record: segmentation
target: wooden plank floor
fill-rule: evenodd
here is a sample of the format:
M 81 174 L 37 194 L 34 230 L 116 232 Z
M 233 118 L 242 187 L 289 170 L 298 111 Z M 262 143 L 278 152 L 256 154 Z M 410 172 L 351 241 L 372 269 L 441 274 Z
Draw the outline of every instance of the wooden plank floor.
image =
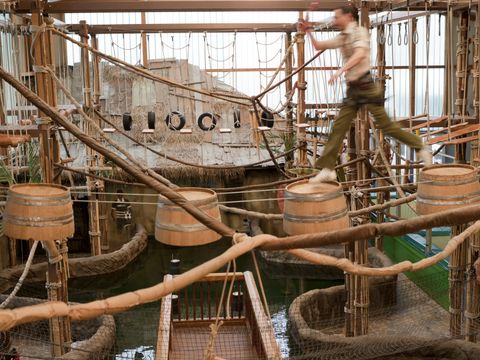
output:
M 210 329 L 206 323 L 199 326 L 179 326 L 174 323 L 171 339 L 172 340 L 169 360 L 203 360 L 209 339 L 210 333 Z M 237 359 L 260 359 L 253 347 L 250 332 L 246 325 L 224 323 L 220 328 L 215 341 L 215 350 L 214 354 L 222 358 L 230 360 Z

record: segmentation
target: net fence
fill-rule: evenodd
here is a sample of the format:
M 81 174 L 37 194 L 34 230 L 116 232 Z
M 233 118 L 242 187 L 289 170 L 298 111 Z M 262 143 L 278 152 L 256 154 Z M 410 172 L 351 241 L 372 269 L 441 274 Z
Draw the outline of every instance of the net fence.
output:
M 221 297 L 223 281 L 199 282 L 159 302 L 150 303 L 112 316 L 106 315 L 86 321 L 63 322 L 59 319 L 53 319 L 54 327 L 46 320 L 17 326 L 2 335 L 0 353 L 3 359 L 81 359 L 205 359 L 209 353 L 223 359 L 366 359 L 416 358 L 474 359 L 480 357 L 480 345 L 457 340 L 468 336 L 476 338 L 480 330 L 480 317 L 463 316 L 461 336 L 454 338 L 449 333 L 448 288 L 444 274 L 416 277 L 415 283 L 403 275 L 394 280 L 387 278 L 370 282 L 368 308 L 355 301 L 348 305 L 349 294 L 342 285 L 308 291 L 299 296 L 268 297 L 269 321 L 257 291 L 249 286 L 247 279 L 237 279 L 230 291 L 228 284 L 225 296 Z M 45 296 L 45 289 L 40 286 L 26 285 L 9 306 L 18 307 L 42 302 L 41 295 Z M 102 297 L 101 290 L 70 289 L 70 298 L 85 299 Z M 358 330 L 362 324 L 368 324 L 368 335 L 344 337 L 347 319 L 352 319 L 349 326 Z M 51 328 L 71 334 L 71 340 L 59 345 L 52 335 Z M 60 348 L 63 355 L 54 355 Z M 219 322 L 215 322 L 217 312 Z

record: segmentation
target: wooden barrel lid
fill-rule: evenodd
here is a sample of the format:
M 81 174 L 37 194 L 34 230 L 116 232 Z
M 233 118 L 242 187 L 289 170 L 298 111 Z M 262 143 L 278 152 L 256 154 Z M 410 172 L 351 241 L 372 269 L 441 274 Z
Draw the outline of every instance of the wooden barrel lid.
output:
M 472 179 L 476 177 L 478 173 L 477 169 L 473 166 L 461 164 L 449 164 L 445 165 L 434 165 L 423 168 L 420 174 L 422 180 L 440 180 L 444 181 L 464 179 Z
M 302 194 L 320 195 L 328 193 L 340 191 L 341 187 L 338 182 L 329 182 L 317 183 L 313 184 L 306 180 L 300 180 L 302 181 L 295 182 L 291 184 L 286 187 L 286 191 L 287 191 L 293 194 Z
M 17 194 L 33 196 L 60 196 L 65 195 L 69 190 L 65 187 L 60 185 L 48 184 L 16 184 L 11 186 L 10 186 L 9 190 Z
M 209 189 L 193 188 L 183 188 L 178 190 L 178 192 L 188 200 L 191 201 L 201 200 L 210 198 L 215 195 L 215 192 Z
M 212 200 L 216 201 L 216 194 L 213 190 L 204 188 L 187 187 L 183 188 L 179 188 L 174 190 L 184 197 L 193 204 L 205 204 L 206 200 L 210 201 Z M 173 202 L 161 195 L 159 195 L 158 202 L 162 204 L 173 205 Z

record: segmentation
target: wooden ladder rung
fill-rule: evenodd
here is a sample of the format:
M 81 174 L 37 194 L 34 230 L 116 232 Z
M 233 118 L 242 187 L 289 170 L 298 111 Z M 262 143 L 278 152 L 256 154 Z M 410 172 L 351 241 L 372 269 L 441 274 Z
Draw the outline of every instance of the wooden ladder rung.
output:
M 311 125 L 307 123 L 294 123 L 293 125 L 298 128 L 306 128 L 311 127 Z

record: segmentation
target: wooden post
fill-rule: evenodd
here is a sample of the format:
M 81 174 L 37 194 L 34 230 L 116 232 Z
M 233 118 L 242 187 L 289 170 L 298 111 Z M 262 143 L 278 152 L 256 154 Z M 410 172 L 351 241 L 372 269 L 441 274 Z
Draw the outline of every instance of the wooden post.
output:
M 103 184 L 97 181 L 92 181 L 91 177 L 87 177 L 87 183 L 89 203 L 88 202 L 89 216 L 89 230 L 91 250 L 92 255 L 101 255 L 101 243 L 99 223 L 97 214 L 99 214 L 97 196 L 91 191 L 95 192 L 98 190 L 103 189 Z M 83 95 L 84 99 L 84 104 L 87 110 L 87 112 L 91 114 L 93 119 L 95 119 L 93 108 L 93 103 L 91 93 L 90 60 L 89 51 L 83 47 L 81 59 L 82 63 L 84 91 Z M 87 158 L 87 168 L 89 172 L 94 172 L 94 169 L 98 166 L 99 156 L 95 151 L 88 147 L 86 148 Z M 86 21 L 80 21 L 81 30 L 80 35 L 84 44 L 89 46 L 89 36 Z M 96 139 L 96 135 L 92 128 L 85 122 L 85 132 Z
M 464 320 L 463 307 L 463 296 L 465 284 L 464 275 L 466 271 L 466 261 L 468 245 L 468 238 L 452 253 L 449 263 L 449 289 L 450 311 L 450 333 L 452 337 L 458 338 L 462 333 L 462 328 Z M 451 236 L 453 237 L 461 233 L 466 229 L 465 225 L 453 226 Z
M 298 80 L 297 115 L 296 124 L 301 124 L 305 122 L 305 91 L 306 87 L 305 78 L 305 71 L 301 70 L 298 74 Z M 299 146 L 297 162 L 296 166 L 307 166 L 308 164 L 307 152 L 306 133 L 305 128 L 301 127 L 297 127 L 297 141 Z M 297 66 L 300 67 L 304 65 L 305 61 L 305 33 L 297 29 Z M 299 12 L 299 18 L 303 20 L 303 12 Z
M 95 183 L 101 185 L 96 187 L 97 193 L 96 199 L 98 200 L 97 204 L 98 208 L 98 219 L 100 238 L 100 253 L 109 249 L 108 228 L 108 205 L 106 202 L 106 196 L 103 192 L 104 186 L 103 182 L 97 182 Z M 100 58 L 94 54 L 92 55 L 93 65 L 93 74 L 94 78 L 93 87 L 94 91 L 93 96 L 93 107 L 98 110 L 100 109 L 101 83 Z M 98 50 L 98 43 L 96 35 L 92 33 L 91 40 L 91 47 Z M 97 153 L 96 152 L 99 166 L 104 166 L 104 158 Z M 100 123 L 100 119 L 98 119 L 97 123 L 101 128 L 105 125 Z
M 456 55 L 457 53 L 456 62 L 456 78 L 457 82 L 455 106 L 456 112 L 461 118 L 460 122 L 464 121 L 463 117 L 466 115 L 466 109 L 468 86 L 468 57 L 469 50 L 468 31 L 469 11 L 463 11 L 459 17 L 458 38 Z M 455 147 L 455 159 L 457 163 L 465 163 L 466 143 L 463 144 L 457 144 Z
M 53 183 L 53 167 L 52 156 L 49 142 L 50 142 L 51 119 L 47 118 L 43 112 L 40 112 L 37 122 L 39 131 L 40 153 L 40 160 L 42 172 L 42 181 L 46 183 Z M 35 77 L 38 96 L 46 101 L 50 106 L 56 106 L 56 100 L 52 99 L 53 93 L 51 89 L 52 82 L 47 73 L 35 72 Z M 46 54 L 47 53 L 45 35 L 44 33 L 40 33 L 34 47 L 34 60 L 36 65 L 47 66 L 49 63 Z M 41 1 L 36 2 L 38 6 L 32 13 L 32 25 L 40 30 L 41 26 L 45 26 L 42 14 Z
M 416 52 L 415 35 L 417 28 L 417 20 L 413 18 L 409 20 L 410 29 L 408 33 L 409 59 L 409 114 L 410 119 L 411 119 L 416 115 L 416 108 L 415 104 L 416 94 Z M 409 148 L 409 158 L 411 162 L 415 160 L 414 152 L 415 153 L 414 149 Z M 415 170 L 411 169 L 408 175 L 413 176 Z M 413 125 L 411 120 L 409 126 L 411 129 Z M 416 134 L 419 136 L 421 131 L 417 130 Z M 425 21 L 430 21 L 429 18 Z M 428 30 L 431 27 L 427 27 Z M 426 15 L 429 17 L 431 15 Z M 427 59 L 428 64 L 429 59 Z
M 474 94 L 473 99 L 474 104 L 475 114 L 477 118 L 480 116 L 480 15 L 479 13 L 480 9 L 480 5 L 477 5 L 476 9 L 475 22 L 475 35 L 473 41 L 474 46 L 473 69 L 472 71 L 473 75 L 474 87 Z
M 290 149 L 293 144 L 294 135 L 293 130 L 293 118 L 292 113 L 293 109 L 290 103 L 286 106 L 286 133 L 285 144 L 286 142 L 285 150 Z M 293 71 L 293 51 L 289 51 L 286 55 L 285 70 L 285 77 L 288 77 Z M 292 34 L 287 31 L 285 41 L 285 48 L 289 50 L 292 43 Z M 292 80 L 290 77 L 285 83 L 285 90 L 286 94 L 290 94 L 293 88 Z M 286 163 L 291 163 L 294 159 L 293 152 L 285 158 Z
M 355 310 L 354 306 L 355 302 L 355 275 L 345 272 L 345 284 L 346 302 L 344 307 L 345 315 L 345 327 L 344 331 L 345 337 L 353 337 L 355 332 L 354 333 L 355 323 Z M 355 262 L 355 245 L 350 242 L 345 244 L 345 257 L 351 261 L 351 262 Z M 357 208 L 356 204 L 356 200 L 354 196 L 350 196 L 350 210 L 354 212 Z
M 468 270 L 466 300 L 464 316 L 465 314 L 465 322 L 466 340 L 472 342 L 477 342 L 478 338 L 478 329 L 480 326 L 480 286 L 477 281 L 475 272 L 473 266 L 474 264 L 480 256 L 480 234 L 475 234 L 470 241 L 470 247 L 468 255 Z
M 42 30 L 43 26 L 53 26 L 53 19 L 43 17 L 43 2 L 39 0 L 33 3 L 32 16 L 32 25 L 38 30 L 36 43 L 34 45 L 34 57 L 35 65 L 45 66 L 55 70 L 54 62 L 53 41 L 51 32 Z M 42 170 L 42 181 L 46 183 L 54 183 L 53 163 L 59 162 L 59 148 L 55 133 L 51 130 L 52 122 L 50 118 L 46 117 L 44 113 L 40 112 L 39 117 L 37 121 L 39 130 L 40 150 L 40 163 Z M 63 260 L 66 255 L 66 248 L 64 253 L 60 262 L 52 263 L 48 263 L 46 282 L 48 297 L 49 301 L 68 301 L 66 294 L 62 289 L 68 289 L 67 278 L 65 268 L 66 264 Z M 60 356 L 66 353 L 71 342 L 70 319 L 67 317 L 60 318 L 56 317 L 49 320 L 50 329 L 51 353 L 54 357 Z M 57 107 L 56 88 L 54 81 L 48 74 L 40 72 L 35 72 L 35 77 L 38 95 L 52 107 Z M 59 241 L 64 241 L 64 239 L 59 239 Z
M 364 276 L 355 276 L 355 318 L 354 337 L 368 334 L 368 316 L 369 296 L 368 277 Z M 368 156 L 370 149 L 370 138 L 369 115 L 365 105 L 363 106 L 357 119 L 358 129 L 360 141 L 360 154 Z M 358 264 L 368 264 L 368 241 L 364 240 L 355 243 L 355 262 Z M 360 24 L 368 29 L 369 27 L 369 11 L 368 4 L 362 3 L 360 15 Z M 358 175 L 358 181 L 361 185 L 366 179 L 370 178 L 369 169 L 363 161 L 360 167 L 360 171 Z M 369 193 L 364 193 L 361 199 L 361 206 L 366 208 L 369 204 L 370 197 Z M 367 217 L 363 222 L 370 221 Z
M 142 62 L 144 67 L 148 69 L 149 69 L 148 50 L 147 35 L 143 30 L 141 33 L 141 37 L 142 57 Z M 141 24 L 144 25 L 146 24 L 146 17 L 145 12 L 141 12 Z

